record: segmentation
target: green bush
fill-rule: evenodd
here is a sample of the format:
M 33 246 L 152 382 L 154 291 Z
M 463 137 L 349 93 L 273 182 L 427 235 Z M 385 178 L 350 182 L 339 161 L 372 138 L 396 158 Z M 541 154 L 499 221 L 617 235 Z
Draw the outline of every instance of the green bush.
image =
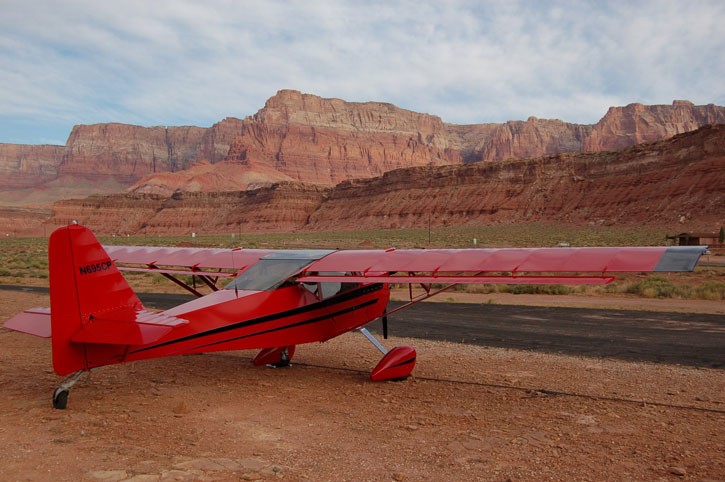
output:
M 505 285 L 509 289 L 506 291 L 515 294 L 537 294 L 560 295 L 570 294 L 573 290 L 569 286 L 559 285 L 539 285 L 524 284 L 520 285 Z
M 626 292 L 649 298 L 692 298 L 693 292 L 692 287 L 685 285 L 677 286 L 667 279 L 662 277 L 655 277 L 637 282 L 627 287 Z

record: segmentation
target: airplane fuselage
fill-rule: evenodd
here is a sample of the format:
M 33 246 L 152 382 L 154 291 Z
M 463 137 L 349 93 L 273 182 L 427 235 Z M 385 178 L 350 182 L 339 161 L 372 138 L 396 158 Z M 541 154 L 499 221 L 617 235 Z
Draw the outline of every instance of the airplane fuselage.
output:
M 174 330 L 160 339 L 147 345 L 128 347 L 120 347 L 111 353 L 107 345 L 87 345 L 88 368 L 116 363 L 175 355 L 219 351 L 269 348 L 324 341 L 359 327 L 381 316 L 385 311 L 390 295 L 389 285 L 377 283 L 351 287 L 326 298 L 322 298 L 301 284 L 294 284 L 269 291 L 236 291 L 228 289 L 217 291 L 164 312 L 168 315 L 187 320 L 189 324 Z

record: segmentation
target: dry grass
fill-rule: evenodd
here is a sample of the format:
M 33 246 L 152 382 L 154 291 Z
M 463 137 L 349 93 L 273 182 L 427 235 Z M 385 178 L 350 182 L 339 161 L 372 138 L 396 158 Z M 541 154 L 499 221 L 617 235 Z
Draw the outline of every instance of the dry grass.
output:
M 588 226 L 580 227 L 528 224 L 524 225 L 453 227 L 439 227 L 430 229 L 398 229 L 311 233 L 200 235 L 193 238 L 189 236 L 99 237 L 101 243 L 111 245 L 189 246 L 267 248 L 273 249 L 314 248 L 348 249 L 353 248 L 450 248 L 515 246 L 520 247 L 556 246 L 563 242 L 573 246 L 663 245 L 668 228 L 652 227 L 614 227 Z M 697 268 L 696 273 L 675 273 L 657 277 L 637 275 L 619 276 L 616 284 L 603 287 L 569 287 L 557 285 L 515 285 L 468 285 L 456 289 L 471 293 L 558 294 L 562 295 L 579 294 L 607 295 L 627 293 L 645 297 L 660 297 L 713 300 L 725 300 L 725 268 L 705 268 Z M 47 239 L 43 238 L 0 238 L 0 283 L 39 285 L 48 285 Z M 131 274 L 126 276 L 134 287 L 144 287 L 156 291 L 167 284 L 159 275 Z

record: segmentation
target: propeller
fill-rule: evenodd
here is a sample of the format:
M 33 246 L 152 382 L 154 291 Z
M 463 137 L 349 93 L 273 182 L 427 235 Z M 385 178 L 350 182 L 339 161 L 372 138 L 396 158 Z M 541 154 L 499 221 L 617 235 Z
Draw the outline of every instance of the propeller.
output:
M 384 315 L 382 318 L 383 336 L 384 340 L 388 338 L 388 323 L 387 316 Z

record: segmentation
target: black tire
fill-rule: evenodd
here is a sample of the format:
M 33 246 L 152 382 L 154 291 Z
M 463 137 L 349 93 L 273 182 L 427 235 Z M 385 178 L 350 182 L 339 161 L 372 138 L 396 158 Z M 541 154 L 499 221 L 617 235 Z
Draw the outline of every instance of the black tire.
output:
M 66 409 L 69 392 L 67 389 L 61 389 L 59 388 L 54 391 L 53 398 L 53 408 L 58 409 Z

